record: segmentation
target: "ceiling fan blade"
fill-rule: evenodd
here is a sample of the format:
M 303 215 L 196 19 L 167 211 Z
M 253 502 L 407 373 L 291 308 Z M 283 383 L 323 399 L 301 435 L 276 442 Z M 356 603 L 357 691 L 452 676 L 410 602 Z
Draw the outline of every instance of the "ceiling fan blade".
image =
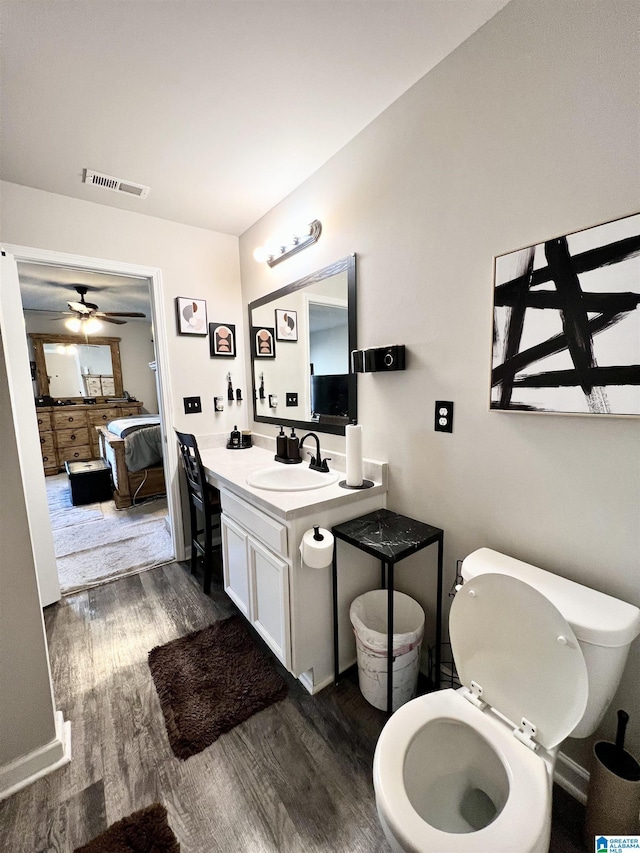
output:
M 78 314 L 90 315 L 94 310 L 86 303 L 73 301 L 69 301 L 67 304 L 70 310 L 71 311 Z
M 97 315 L 101 321 L 107 322 L 109 323 L 121 325 L 126 324 L 126 320 L 114 319 L 108 316 Z
M 121 317 L 140 318 L 144 318 L 147 316 L 143 313 L 139 312 L 99 312 L 98 316 L 105 317 Z

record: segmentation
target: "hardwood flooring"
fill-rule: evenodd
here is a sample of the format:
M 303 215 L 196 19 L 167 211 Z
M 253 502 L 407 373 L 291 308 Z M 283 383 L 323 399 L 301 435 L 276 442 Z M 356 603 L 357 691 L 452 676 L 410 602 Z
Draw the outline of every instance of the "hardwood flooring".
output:
M 205 626 L 234 612 L 233 606 L 215 583 L 210 597 L 204 595 L 184 566 L 174 563 L 69 596 L 45 610 L 56 704 L 72 724 L 72 762 L 0 804 L 0 851 L 10 853 L 70 853 L 118 819 L 158 800 L 167 806 L 170 825 L 187 853 L 390 853 L 377 820 L 371 777 L 373 751 L 386 716 L 367 704 L 350 678 L 312 698 L 289 674 L 290 695 L 229 732 L 201 753 L 183 762 L 173 756 L 167 740 L 162 715 L 147 664 L 147 653 L 152 647 Z M 585 853 L 580 841 L 582 807 L 561 791 L 556 791 L 551 853 Z

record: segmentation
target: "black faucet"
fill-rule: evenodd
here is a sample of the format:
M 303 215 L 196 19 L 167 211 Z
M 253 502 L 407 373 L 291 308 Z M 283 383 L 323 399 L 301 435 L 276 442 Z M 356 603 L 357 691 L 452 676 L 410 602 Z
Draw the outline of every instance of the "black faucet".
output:
M 301 438 L 299 445 L 301 451 L 303 443 L 307 437 L 311 437 L 315 439 L 316 443 L 316 454 L 314 457 L 311 453 L 310 469 L 325 473 L 329 472 L 327 461 L 332 457 L 327 457 L 323 460 L 321 456 L 320 443 L 317 435 L 313 432 L 309 432 Z

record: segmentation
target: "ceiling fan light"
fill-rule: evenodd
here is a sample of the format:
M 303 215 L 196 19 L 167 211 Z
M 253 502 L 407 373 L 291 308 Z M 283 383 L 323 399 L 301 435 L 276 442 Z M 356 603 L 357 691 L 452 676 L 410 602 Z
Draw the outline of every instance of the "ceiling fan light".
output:
M 90 317 L 84 321 L 83 329 L 86 334 L 92 334 L 97 332 L 102 329 L 102 324 L 96 317 Z
M 77 317 L 72 317 L 65 321 L 65 327 L 74 333 L 79 333 L 82 324 L 80 319 Z

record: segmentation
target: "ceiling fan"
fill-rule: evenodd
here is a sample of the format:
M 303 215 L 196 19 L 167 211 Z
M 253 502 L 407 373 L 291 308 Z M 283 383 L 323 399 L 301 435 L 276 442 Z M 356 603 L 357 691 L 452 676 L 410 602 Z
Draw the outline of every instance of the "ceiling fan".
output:
M 84 285 L 75 285 L 75 289 L 80 297 L 79 301 L 71 300 L 67 302 L 69 310 L 75 316 L 66 321 L 67 326 L 80 324 L 77 330 L 79 331 L 81 326 L 94 318 L 98 320 L 115 324 L 125 324 L 126 320 L 116 318 L 145 318 L 146 314 L 139 312 L 100 312 L 97 304 L 85 301 L 85 296 L 88 291 L 88 287 Z M 73 323 L 74 320 L 78 322 Z

